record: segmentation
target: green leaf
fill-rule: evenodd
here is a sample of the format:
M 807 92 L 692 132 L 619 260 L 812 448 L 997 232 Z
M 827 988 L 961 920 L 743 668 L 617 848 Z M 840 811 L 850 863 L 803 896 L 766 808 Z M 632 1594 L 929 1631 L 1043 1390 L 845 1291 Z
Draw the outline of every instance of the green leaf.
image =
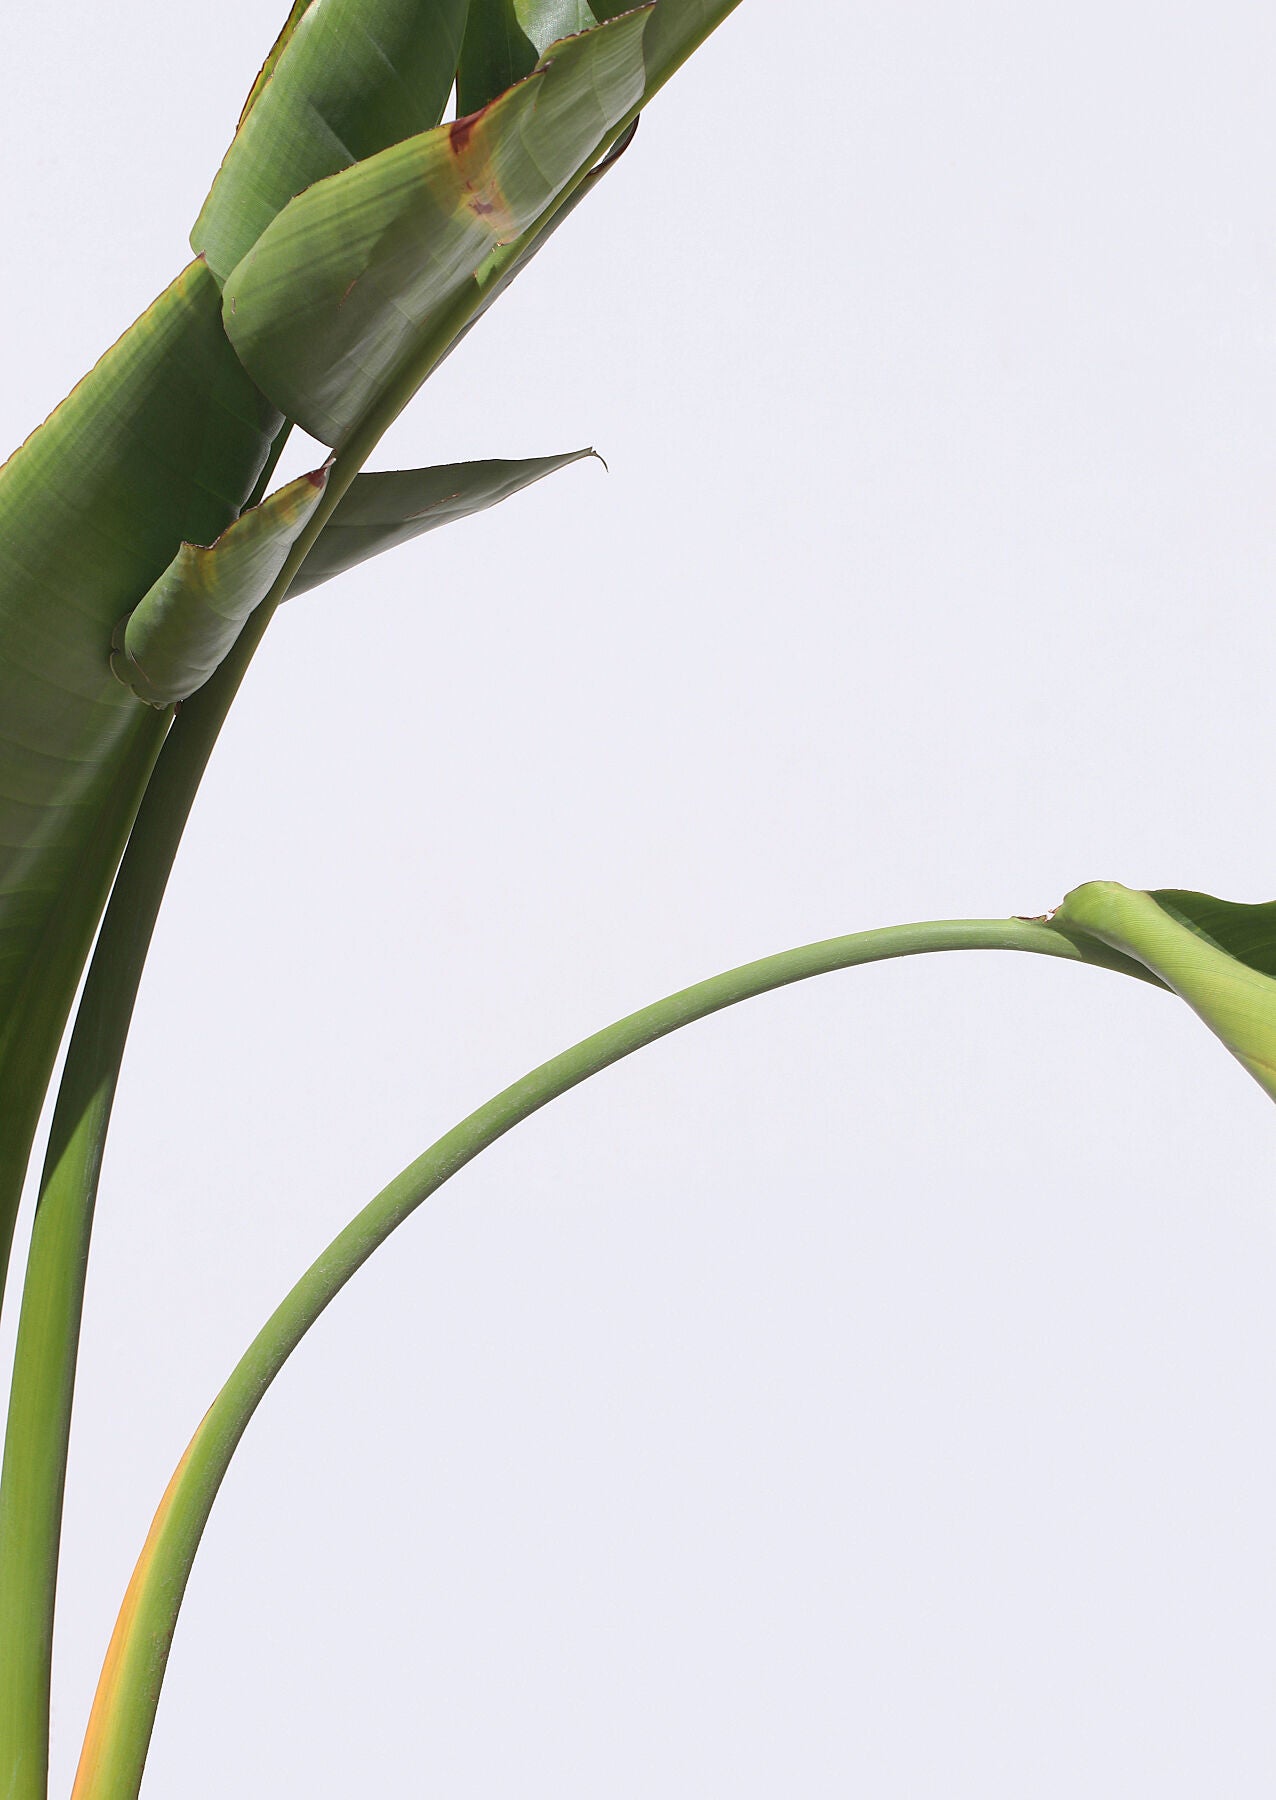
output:
M 645 41 L 646 81 L 644 99 L 649 99 L 735 8 L 741 0 L 659 0 Z
M 1183 890 L 1136 891 L 1113 882 L 1091 882 L 1071 892 L 1049 920 L 1054 927 L 1087 935 L 1136 960 L 1185 1000 L 1270 1095 L 1276 1099 L 1276 904 L 1242 905 Z
M 233 519 L 261 469 L 280 420 L 239 364 L 220 327 L 218 287 L 201 262 L 190 265 L 0 470 L 0 1060 L 0 1264 L 7 1246 L 30 1133 L 32 1094 L 42 1094 L 105 890 L 156 741 L 154 718 L 112 676 L 108 664 L 111 628 L 166 568 L 183 538 L 210 542 Z
M 471 0 L 457 76 L 457 115 L 463 117 L 476 112 L 532 72 L 539 57 L 538 49 L 523 27 L 516 0 Z M 589 29 L 589 24 L 567 29 Z
M 110 667 L 120 681 L 148 705 L 163 708 L 188 697 L 206 683 L 232 647 L 249 616 L 268 595 L 301 531 L 312 516 L 327 484 L 327 466 L 286 485 L 232 523 L 210 547 L 183 543 L 169 567 L 113 633 Z
M 238 130 L 193 229 L 191 243 L 223 281 L 287 202 L 310 185 L 438 124 L 453 85 L 466 15 L 465 0 L 323 0 L 292 16 L 283 41 L 255 85 Z
M 542 478 L 581 459 L 597 454 L 589 448 L 555 456 L 517 461 L 487 460 L 404 471 L 361 474 L 356 478 L 321 531 L 289 589 L 289 597 L 307 591 L 371 557 L 433 529 L 490 508 Z
M 624 12 L 630 0 L 495 0 L 471 0 L 457 78 L 457 111 L 462 115 L 475 111 L 529 73 L 551 42 L 615 18 Z M 740 0 L 658 0 L 644 43 L 646 78 L 643 100 L 650 97 L 734 8 Z
M 434 314 L 462 290 L 492 249 L 519 237 L 593 156 L 614 125 L 637 103 L 643 89 L 642 38 L 650 7 L 556 46 L 534 74 L 473 117 L 420 135 L 310 188 L 282 211 L 225 283 L 224 312 L 227 333 L 248 370 L 288 416 L 321 441 L 338 446 L 370 406 L 398 379 L 406 377 Z
M 457 112 L 460 117 L 477 111 L 531 72 L 540 56 L 556 41 L 594 28 L 628 10 L 633 0 L 549 0 L 470 0 L 457 78 Z
M 1187 890 L 1153 890 L 1151 896 L 1163 910 L 1227 954 L 1266 975 L 1276 976 L 1276 903 L 1247 904 L 1230 902 Z
M 241 111 L 236 130 L 240 130 L 274 72 L 284 51 L 287 47 L 298 24 L 314 0 L 293 0 L 293 5 L 281 30 L 256 77 Z
M 601 161 L 575 184 L 547 218 L 536 222 L 524 237 L 493 252 L 474 277 L 482 298 L 444 353 L 449 355 L 495 301 L 547 243 L 552 235 L 633 140 L 641 109 L 719 23 L 740 3 L 734 0 L 658 0 L 644 38 L 644 94 L 610 136 L 610 145 Z M 616 14 L 616 7 L 596 4 L 596 13 Z

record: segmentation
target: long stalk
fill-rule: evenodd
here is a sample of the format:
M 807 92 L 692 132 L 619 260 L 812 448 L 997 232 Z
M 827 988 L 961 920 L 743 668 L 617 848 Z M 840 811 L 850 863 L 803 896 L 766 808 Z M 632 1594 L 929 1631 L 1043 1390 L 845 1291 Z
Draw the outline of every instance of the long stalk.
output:
M 321 501 L 276 582 L 211 680 L 181 707 L 154 767 L 108 904 L 72 1033 L 53 1121 L 25 1275 L 0 1478 L 0 1794 L 7 1800 L 47 1800 L 52 1644 L 64 1489 L 85 1280 L 102 1156 L 136 994 L 163 894 L 206 763 L 253 654 L 308 550 L 382 436 L 484 301 L 487 285 L 475 280 L 440 315 L 416 357 L 349 436 L 336 457 Z
M 209 754 L 267 619 L 256 614 L 228 661 L 174 722 L 155 766 L 107 907 L 72 1034 L 57 1100 L 33 1226 L 15 1352 L 0 1490 L 0 1788 L 7 1800 L 46 1800 L 51 1649 L 63 1492 L 85 1276 L 102 1153 L 139 980 L 174 857 Z
M 1091 940 L 1066 935 L 1039 920 L 1014 920 L 908 924 L 827 940 L 748 964 L 687 989 L 629 1016 L 539 1067 L 467 1117 L 383 1189 L 330 1244 L 283 1301 L 254 1340 L 200 1424 L 161 1501 L 120 1611 L 92 1709 L 72 1800 L 134 1800 L 138 1794 L 169 1651 L 192 1563 L 219 1487 L 251 1416 L 291 1352 L 346 1282 L 399 1225 L 449 1178 L 508 1131 L 555 1098 L 634 1051 L 709 1014 L 784 985 L 860 964 L 936 951 L 1000 949 L 1031 952 L 1109 967 L 1147 979 L 1140 965 Z
M 155 713 L 134 736 L 83 850 L 80 878 L 66 885 L 56 905 L 25 980 L 0 1026 L 0 1295 L 5 1286 L 13 1233 L 42 1108 L 83 967 L 83 951 L 101 917 L 124 849 L 169 724 L 168 715 Z

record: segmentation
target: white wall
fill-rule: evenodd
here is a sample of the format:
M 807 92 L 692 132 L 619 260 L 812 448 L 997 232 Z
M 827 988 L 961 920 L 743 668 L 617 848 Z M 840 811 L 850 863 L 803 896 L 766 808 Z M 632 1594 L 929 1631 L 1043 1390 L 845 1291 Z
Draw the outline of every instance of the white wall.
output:
M 606 456 L 294 604 L 273 627 L 225 734 L 176 873 L 142 997 L 103 1187 L 68 1506 L 54 1791 L 64 1794 L 108 1627 L 157 1496 L 207 1401 L 263 1315 L 346 1215 L 445 1127 L 520 1071 L 627 1009 L 718 968 L 801 941 L 898 919 L 1041 911 L 1090 876 L 1271 898 L 1276 440 L 1276 21 L 1266 6 L 1120 0 L 1055 9 L 982 0 L 793 8 L 750 0 L 653 107 L 628 158 L 393 431 L 379 466 L 598 445 Z M 263 1406 L 216 1511 L 176 1643 L 147 1785 L 153 1796 L 752 1797 L 1265 1796 L 1276 1755 L 1276 1568 L 1272 1553 L 1276 1245 L 1270 1107 L 1184 1009 L 1134 982 L 1032 959 L 975 957 L 871 968 L 770 997 L 656 1047 L 537 1118 L 453 1182 L 338 1303 Z M 15 8 L 0 83 L 0 436 L 16 443 L 185 259 L 184 237 L 281 10 L 280 2 Z

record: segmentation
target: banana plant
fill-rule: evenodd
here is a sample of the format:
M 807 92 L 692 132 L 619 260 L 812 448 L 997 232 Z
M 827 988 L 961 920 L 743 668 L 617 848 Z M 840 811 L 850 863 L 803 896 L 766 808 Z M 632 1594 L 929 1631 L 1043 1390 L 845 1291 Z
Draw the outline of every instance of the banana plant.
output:
M 424 383 L 632 142 L 639 114 L 737 0 L 660 0 L 638 7 L 583 0 L 297 0 L 257 79 L 192 232 L 193 260 L 0 471 L 0 1266 L 5 1265 L 51 1073 L 82 981 L 51 1124 L 21 1290 L 0 1492 L 0 1787 L 9 1800 L 45 1800 L 48 1785 L 49 1691 L 61 1516 L 85 1278 L 104 1145 L 139 979 L 188 812 L 240 682 L 279 605 L 383 551 L 500 502 L 591 452 L 367 472 L 379 441 Z M 634 1014 L 531 1072 L 440 1139 L 355 1216 L 270 1316 L 199 1426 L 161 1502 L 118 1617 L 86 1736 L 74 1793 L 82 1800 L 117 1800 L 139 1792 L 170 1645 L 199 1539 L 229 1462 L 264 1391 L 327 1304 L 393 1230 L 460 1168 L 537 1109 L 622 1057 L 713 1012 L 785 984 L 887 958 L 964 949 L 1008 949 L 1101 967 L 1177 994 L 1276 1098 L 1276 906 L 1239 906 L 1181 890 L 1142 892 L 1091 881 L 1045 917 L 910 924 L 828 940 L 730 971 Z M 272 489 L 272 476 L 294 426 L 331 452 L 313 471 Z

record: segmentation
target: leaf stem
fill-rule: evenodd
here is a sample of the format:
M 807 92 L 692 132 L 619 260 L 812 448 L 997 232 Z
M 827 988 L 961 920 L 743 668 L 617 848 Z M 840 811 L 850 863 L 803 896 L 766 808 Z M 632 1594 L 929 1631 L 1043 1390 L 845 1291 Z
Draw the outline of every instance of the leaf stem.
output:
M 0 1487 L 0 1792 L 9 1800 L 46 1800 L 51 1652 L 63 1496 L 85 1277 L 103 1149 L 140 978 L 171 867 L 207 760 L 269 615 L 257 613 L 214 678 L 180 710 L 155 764 L 108 903 L 73 1029 L 55 1109 L 32 1230 L 15 1351 Z
M 676 993 L 584 1040 L 512 1084 L 440 1139 L 376 1196 L 329 1245 L 278 1307 L 241 1359 L 198 1428 L 159 1506 L 121 1608 L 91 1713 L 72 1800 L 135 1800 L 139 1790 L 167 1659 L 190 1571 L 213 1501 L 249 1421 L 281 1367 L 317 1318 L 366 1260 L 415 1209 L 484 1149 L 549 1102 L 624 1057 L 698 1019 L 781 986 L 852 966 L 930 952 L 998 949 L 1037 953 L 1145 976 L 1138 964 L 1083 936 L 1065 934 L 1040 920 L 913 923 L 819 942 L 751 963 Z
M 0 1290 L 4 1289 L 14 1229 L 42 1108 L 83 968 L 83 950 L 101 917 L 125 845 L 170 722 L 167 714 L 152 713 L 135 733 L 81 853 L 81 878 L 67 884 L 58 900 L 25 979 L 0 1028 Z

